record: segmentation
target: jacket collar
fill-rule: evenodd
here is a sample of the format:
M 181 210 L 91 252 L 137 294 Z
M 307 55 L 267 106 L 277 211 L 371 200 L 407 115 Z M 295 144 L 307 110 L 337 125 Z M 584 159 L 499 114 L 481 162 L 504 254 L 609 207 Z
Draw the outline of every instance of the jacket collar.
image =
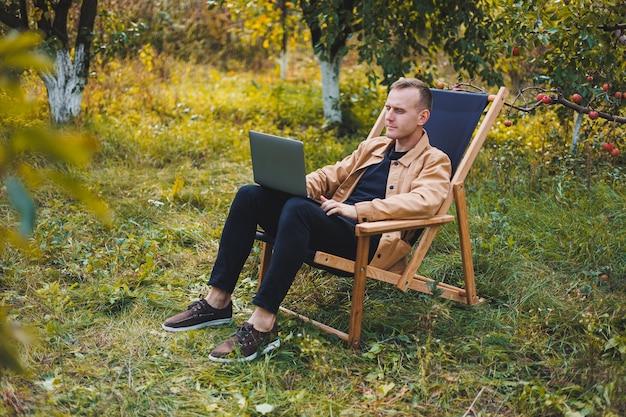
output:
M 424 130 L 423 136 L 414 147 L 410 150 L 402 157 L 397 161 L 406 166 L 408 166 L 424 152 L 424 150 L 430 147 L 429 139 L 426 130 Z M 389 143 L 386 147 L 375 150 L 372 154 L 382 159 L 387 151 L 395 144 L 395 140 L 387 138 Z

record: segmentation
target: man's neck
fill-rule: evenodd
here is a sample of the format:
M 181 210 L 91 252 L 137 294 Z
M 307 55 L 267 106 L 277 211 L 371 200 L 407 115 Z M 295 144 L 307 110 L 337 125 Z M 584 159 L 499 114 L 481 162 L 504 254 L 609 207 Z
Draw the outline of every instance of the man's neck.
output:
M 405 152 L 413 149 L 422 138 L 424 133 L 424 129 L 420 129 L 418 133 L 417 130 L 414 135 L 401 139 L 397 139 L 395 143 L 395 152 Z

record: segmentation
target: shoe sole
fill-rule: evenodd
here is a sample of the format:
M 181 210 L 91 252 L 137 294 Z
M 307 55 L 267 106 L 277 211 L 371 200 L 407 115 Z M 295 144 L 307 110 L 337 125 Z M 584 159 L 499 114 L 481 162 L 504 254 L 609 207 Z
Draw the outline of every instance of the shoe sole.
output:
M 227 319 L 219 319 L 197 324 L 192 326 L 180 327 L 169 327 L 162 323 L 162 328 L 167 331 L 172 332 L 180 332 L 201 329 L 206 327 L 215 326 L 231 323 L 233 320 L 233 318 L 229 318 Z
M 258 357 L 258 352 L 254 352 L 254 353 L 246 357 L 238 358 L 224 358 L 216 357 L 212 355 L 209 355 L 209 360 L 216 362 L 223 363 L 241 362 L 252 361 Z M 280 339 L 278 339 L 268 344 L 267 344 L 261 352 L 262 355 L 266 354 L 279 347 L 280 345 Z

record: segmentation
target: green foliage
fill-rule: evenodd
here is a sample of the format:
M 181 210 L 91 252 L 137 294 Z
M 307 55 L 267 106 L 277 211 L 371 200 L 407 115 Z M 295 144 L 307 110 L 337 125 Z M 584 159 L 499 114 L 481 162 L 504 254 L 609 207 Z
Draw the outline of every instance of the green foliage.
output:
M 14 34 L 10 37 L 0 38 L 0 106 L 0 154 L 0 179 L 6 180 L 6 194 L 21 218 L 18 233 L 8 228 L 4 224 L 0 224 L 0 253 L 3 252 L 7 243 L 12 243 L 20 247 L 28 249 L 28 244 L 25 238 L 31 234 L 35 223 L 35 210 L 31 197 L 25 189 L 18 177 L 12 175 L 10 168 L 14 158 L 14 153 L 19 152 L 14 135 L 15 125 L 24 120 L 22 113 L 27 104 L 18 86 L 15 74 L 20 70 L 26 67 L 33 66 L 41 69 L 50 67 L 48 63 L 37 54 L 33 53 L 33 48 L 41 42 L 39 37 L 31 33 L 27 33 L 19 36 Z M 6 368 L 19 371 L 21 368 L 15 348 L 18 339 L 19 330 L 8 324 L 6 309 L 0 304 L 0 370 Z M 22 135 L 23 141 L 37 136 L 26 133 Z
M 113 56 L 132 56 L 148 48 L 182 59 L 211 64 L 223 69 L 255 69 L 277 67 L 271 58 L 287 48 L 295 53 L 298 67 L 310 64 L 312 55 L 303 45 L 311 41 L 314 51 L 329 61 L 342 57 L 368 64 L 372 86 L 380 82 L 387 85 L 401 76 L 415 75 L 429 82 L 438 79 L 467 79 L 476 84 L 500 85 L 506 82 L 514 94 L 528 86 L 549 90 L 566 98 L 577 92 L 585 98 L 581 106 L 617 115 L 621 113 L 624 100 L 613 95 L 625 90 L 623 52 L 626 47 L 626 34 L 619 2 L 575 1 L 511 1 L 449 2 L 442 4 L 435 2 L 333 2 L 327 1 L 273 2 L 211 1 L 204 4 L 188 0 L 148 4 L 109 0 L 101 3 L 101 27 L 95 42 L 103 63 Z M 306 23 L 310 33 L 303 31 L 298 19 Z M 355 121 L 347 112 L 346 125 Z M 611 85 L 607 92 L 601 88 L 606 83 Z
M 478 76 L 492 84 L 501 82 L 500 76 L 493 71 L 493 56 L 487 52 L 485 40 L 490 39 L 490 26 L 491 19 L 489 2 L 484 1 L 474 2 L 412 2 L 371 0 L 363 2 L 300 1 L 303 17 L 311 31 L 313 47 L 325 60 L 332 62 L 336 57 L 345 55 L 350 47 L 357 49 L 360 61 L 371 65 L 372 71 L 369 75 L 371 81 L 382 81 L 382 85 L 388 85 L 400 77 L 415 74 L 430 83 L 436 75 L 436 63 L 442 52 L 450 59 L 455 69 L 471 78 Z M 358 40 L 354 43 L 350 42 L 353 37 Z
M 617 115 L 621 113 L 622 100 L 614 98 L 614 93 L 626 90 L 626 63 L 623 58 L 626 50 L 626 42 L 621 41 L 622 28 L 626 30 L 622 2 L 616 1 L 603 2 L 589 1 L 528 1 L 524 2 L 508 0 L 500 2 L 494 27 L 494 38 L 488 43 L 490 53 L 496 53 L 503 57 L 498 67 L 510 75 L 515 89 L 530 85 L 540 86 L 556 90 L 568 99 L 574 92 L 583 96 L 583 106 Z M 605 83 L 609 85 L 609 91 L 601 89 Z M 518 54 L 512 53 L 514 47 Z
M 6 98 L 0 106 L 0 116 L 2 123 L 0 130 L 1 145 L 0 154 L 0 174 L 7 179 L 6 188 L 8 197 L 21 216 L 20 229 L 22 236 L 28 236 L 34 227 L 35 216 L 34 205 L 24 183 L 30 188 L 37 188 L 42 183 L 50 180 L 55 182 L 73 196 L 84 202 L 106 221 L 110 221 L 110 214 L 105 204 L 77 182 L 68 170 L 74 167 L 84 167 L 89 161 L 97 146 L 93 137 L 63 130 L 53 130 L 40 121 L 32 121 L 33 114 L 26 98 L 20 89 L 18 79 L 9 71 L 30 68 L 37 71 L 50 70 L 50 62 L 34 51 L 41 41 L 40 37 L 30 32 L 19 35 L 13 34 L 0 40 L 0 72 L 6 75 L 0 79 L 0 93 Z M 4 226 L 0 229 L 3 242 L 13 240 L 13 234 Z
M 502 83 L 501 75 L 493 71 L 493 56 L 486 49 L 487 42 L 491 37 L 491 7 L 487 1 L 471 2 L 447 2 L 443 4 L 436 2 L 389 2 L 370 1 L 364 3 L 363 18 L 363 30 L 359 37 L 360 42 L 358 46 L 361 59 L 365 62 L 375 63 L 382 68 L 382 79 L 384 84 L 389 84 L 398 78 L 413 73 L 430 83 L 435 78 L 441 52 L 447 55 L 456 71 L 473 79 L 479 76 L 491 85 Z M 396 28 L 388 31 L 389 27 Z
M 40 37 L 31 32 L 21 35 L 14 34 L 0 39 L 0 95 L 3 99 L 0 103 L 0 118 L 2 122 L 0 130 L 0 179 L 6 179 L 6 192 L 8 197 L 21 216 L 20 230 L 24 237 L 30 235 L 34 225 L 34 206 L 30 197 L 21 182 L 15 175 L 17 170 L 14 166 L 18 155 L 22 153 L 36 141 L 39 135 L 36 127 L 28 120 L 27 105 L 26 100 L 20 89 L 16 74 L 25 67 L 33 67 L 40 70 L 49 68 L 50 64 L 40 55 L 33 52 L 34 48 L 40 43 Z M 10 241 L 16 242 L 18 237 L 4 227 L 0 225 L 0 251 L 4 246 L 5 242 Z
M 85 166 L 96 148 L 92 137 L 67 131 L 53 130 L 40 121 L 34 120 L 30 104 L 23 92 L 16 74 L 26 69 L 50 71 L 50 62 L 34 50 L 41 44 L 41 38 L 31 31 L 20 34 L 14 33 L 0 39 L 0 95 L 3 99 L 0 103 L 0 178 L 4 184 L 4 193 L 0 193 L 0 197 L 9 201 L 19 217 L 17 232 L 13 226 L 15 222 L 10 217 L 0 220 L 0 254 L 4 254 L 10 244 L 32 256 L 38 254 L 36 247 L 29 241 L 36 226 L 36 207 L 29 189 L 34 190 L 41 188 L 45 182 L 51 181 L 88 206 L 106 222 L 111 222 L 111 214 L 106 204 L 99 198 L 95 196 L 70 173 L 71 168 Z M 19 369 L 18 361 L 11 347 L 15 344 L 16 335 L 22 330 L 9 331 L 13 327 L 5 324 L 6 314 L 1 304 L 2 312 L 0 324 L 0 364 L 13 369 Z
M 513 125 L 509 127 L 504 126 L 501 121 L 496 124 L 486 145 L 490 155 L 495 155 L 491 161 L 490 167 L 498 177 L 499 181 L 506 182 L 534 191 L 540 191 L 559 183 L 559 194 L 569 187 L 576 188 L 583 186 L 589 190 L 593 184 L 604 184 L 619 187 L 624 175 L 624 155 L 613 156 L 603 147 L 608 141 L 618 148 L 626 148 L 625 138 L 620 133 L 619 127 L 612 123 L 600 123 L 585 117 L 580 128 L 580 140 L 572 153 L 569 142 L 575 119 L 575 112 L 564 113 L 552 107 L 541 111 L 541 118 L 535 114 L 519 113 L 511 109 L 502 116 L 513 121 Z

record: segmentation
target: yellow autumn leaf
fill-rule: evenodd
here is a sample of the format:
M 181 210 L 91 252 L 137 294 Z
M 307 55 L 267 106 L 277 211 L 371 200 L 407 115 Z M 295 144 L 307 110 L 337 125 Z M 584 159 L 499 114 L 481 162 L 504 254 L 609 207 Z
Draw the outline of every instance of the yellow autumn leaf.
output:
M 173 199 L 182 191 L 184 184 L 184 180 L 179 176 L 177 176 L 172 187 L 171 192 L 171 198 Z
M 378 393 L 383 397 L 384 397 L 395 387 L 395 383 L 391 382 L 391 383 L 380 385 L 377 390 L 378 390 Z

